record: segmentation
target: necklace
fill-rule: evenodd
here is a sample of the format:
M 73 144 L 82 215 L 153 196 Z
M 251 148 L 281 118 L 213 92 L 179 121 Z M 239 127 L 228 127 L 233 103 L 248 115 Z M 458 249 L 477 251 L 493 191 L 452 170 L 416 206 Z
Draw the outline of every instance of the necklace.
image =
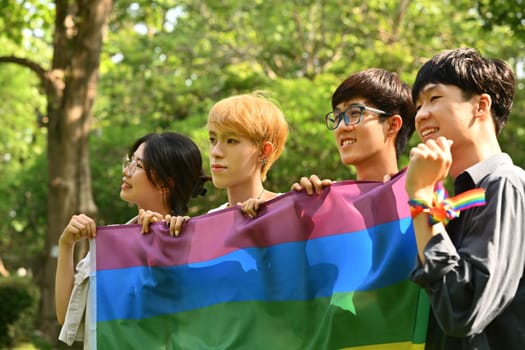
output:
M 263 188 L 262 190 L 256 198 L 258 200 L 259 200 L 266 190 Z M 230 207 L 231 206 L 229 202 L 228 204 L 227 202 L 226 207 Z
M 265 189 L 263 188 L 259 195 L 258 195 L 256 199 L 260 199 L 263 194 L 265 191 Z

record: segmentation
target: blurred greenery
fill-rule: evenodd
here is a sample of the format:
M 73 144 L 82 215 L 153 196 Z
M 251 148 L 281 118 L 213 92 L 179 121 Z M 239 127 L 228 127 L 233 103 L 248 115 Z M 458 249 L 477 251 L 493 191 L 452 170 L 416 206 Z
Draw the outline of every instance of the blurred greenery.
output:
M 353 169 L 341 165 L 332 135 L 324 128 L 323 115 L 329 111 L 331 94 L 340 82 L 353 72 L 370 67 L 380 67 L 394 71 L 410 84 L 419 66 L 439 50 L 463 46 L 476 47 L 485 55 L 504 59 L 512 65 L 520 79 L 511 117 L 501 136 L 502 148 L 511 154 L 518 166 L 525 166 L 525 100 L 523 84 L 525 41 L 523 1 L 485 0 L 476 1 L 426 0 L 374 0 L 365 2 L 354 0 L 309 0 L 275 1 L 210 0 L 156 1 L 116 1 L 100 62 L 100 77 L 90 140 L 90 156 L 94 196 L 99 211 L 98 224 L 122 223 L 134 215 L 134 209 L 118 197 L 121 179 L 120 160 L 134 140 L 145 133 L 172 130 L 188 135 L 198 143 L 207 162 L 208 143 L 205 127 L 207 112 L 216 101 L 229 95 L 257 90 L 268 90 L 279 103 L 290 125 L 290 134 L 285 151 L 269 173 L 266 188 L 284 193 L 301 176 L 313 173 L 333 179 L 351 179 L 354 175 Z M 26 69 L 13 65 L 0 64 L 0 117 L 3 122 L 0 135 L 0 255 L 11 273 L 22 267 L 31 269 L 44 243 L 47 205 L 46 104 L 38 79 Z M 44 66 L 49 66 L 54 20 L 54 2 L 49 0 L 0 0 L 0 55 L 16 55 L 32 58 Z M 208 196 L 191 201 L 191 215 L 198 215 L 226 200 L 226 194 L 207 183 Z M 401 167 L 407 164 L 406 152 L 400 160 Z M 415 135 L 409 145 L 418 143 Z
M 32 332 L 32 321 L 37 313 L 37 308 L 39 297 L 38 289 L 34 286 L 28 278 L 12 277 L 0 279 L 0 299 L 2 302 L 0 305 L 0 347 L 11 347 Z

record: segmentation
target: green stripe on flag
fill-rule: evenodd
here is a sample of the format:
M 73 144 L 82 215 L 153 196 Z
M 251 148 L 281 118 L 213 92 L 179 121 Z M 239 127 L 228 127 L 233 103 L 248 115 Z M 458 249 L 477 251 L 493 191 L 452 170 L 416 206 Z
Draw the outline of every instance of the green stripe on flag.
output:
M 223 303 L 200 309 L 139 320 L 118 320 L 97 323 L 98 349 L 246 349 L 255 350 L 259 349 L 314 350 L 351 348 L 362 349 L 412 349 L 412 342 L 419 343 L 424 341 L 428 311 L 428 303 L 420 298 L 420 289 L 410 281 L 404 281 L 394 285 L 373 291 L 363 292 L 339 293 L 331 297 L 304 301 L 250 301 L 230 303 Z M 379 345 L 383 346 L 378 348 L 369 345 Z

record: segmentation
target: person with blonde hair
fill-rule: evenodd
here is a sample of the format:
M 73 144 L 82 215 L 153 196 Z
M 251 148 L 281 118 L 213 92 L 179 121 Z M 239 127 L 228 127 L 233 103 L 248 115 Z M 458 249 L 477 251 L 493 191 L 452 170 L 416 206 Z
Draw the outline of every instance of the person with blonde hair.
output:
M 260 92 L 234 96 L 221 100 L 213 106 L 209 113 L 207 125 L 210 143 L 210 164 L 213 183 L 218 188 L 227 188 L 228 202 L 217 209 L 241 204 L 244 212 L 250 215 L 254 215 L 259 203 L 277 197 L 276 193 L 264 189 L 263 183 L 270 168 L 282 153 L 288 132 L 288 127 L 282 112 L 273 101 Z
M 266 93 L 260 91 L 232 96 L 220 100 L 209 111 L 207 124 L 210 146 L 209 152 L 212 183 L 218 188 L 227 190 L 228 201 L 217 208 L 210 210 L 211 212 L 238 205 L 243 212 L 250 217 L 256 216 L 261 203 L 274 198 L 280 194 L 264 188 L 263 183 L 266 179 L 267 173 L 283 151 L 288 133 L 288 126 L 283 113 L 277 105 Z M 144 231 L 148 231 L 147 227 L 151 222 L 164 221 L 168 224 L 172 235 L 178 235 L 184 222 L 188 220 L 189 216 L 165 216 L 152 212 L 146 212 L 142 219 Z

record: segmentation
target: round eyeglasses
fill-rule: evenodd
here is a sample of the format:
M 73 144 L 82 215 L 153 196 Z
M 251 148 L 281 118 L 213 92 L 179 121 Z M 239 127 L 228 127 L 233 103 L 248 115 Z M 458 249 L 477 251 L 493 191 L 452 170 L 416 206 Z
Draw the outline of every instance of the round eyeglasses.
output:
M 370 112 L 378 114 L 381 117 L 389 117 L 393 115 L 393 113 L 388 113 L 378 109 L 374 108 L 361 104 L 350 104 L 343 112 L 333 111 L 328 113 L 325 117 L 326 126 L 329 130 L 333 130 L 338 127 L 342 120 L 344 120 L 346 126 L 355 125 L 360 123 L 362 119 L 364 111 L 366 110 Z
M 127 156 L 123 158 L 122 163 L 122 172 L 129 176 L 132 176 L 137 168 L 142 168 L 142 166 L 138 164 L 138 160 L 134 158 L 131 159 L 127 157 Z

